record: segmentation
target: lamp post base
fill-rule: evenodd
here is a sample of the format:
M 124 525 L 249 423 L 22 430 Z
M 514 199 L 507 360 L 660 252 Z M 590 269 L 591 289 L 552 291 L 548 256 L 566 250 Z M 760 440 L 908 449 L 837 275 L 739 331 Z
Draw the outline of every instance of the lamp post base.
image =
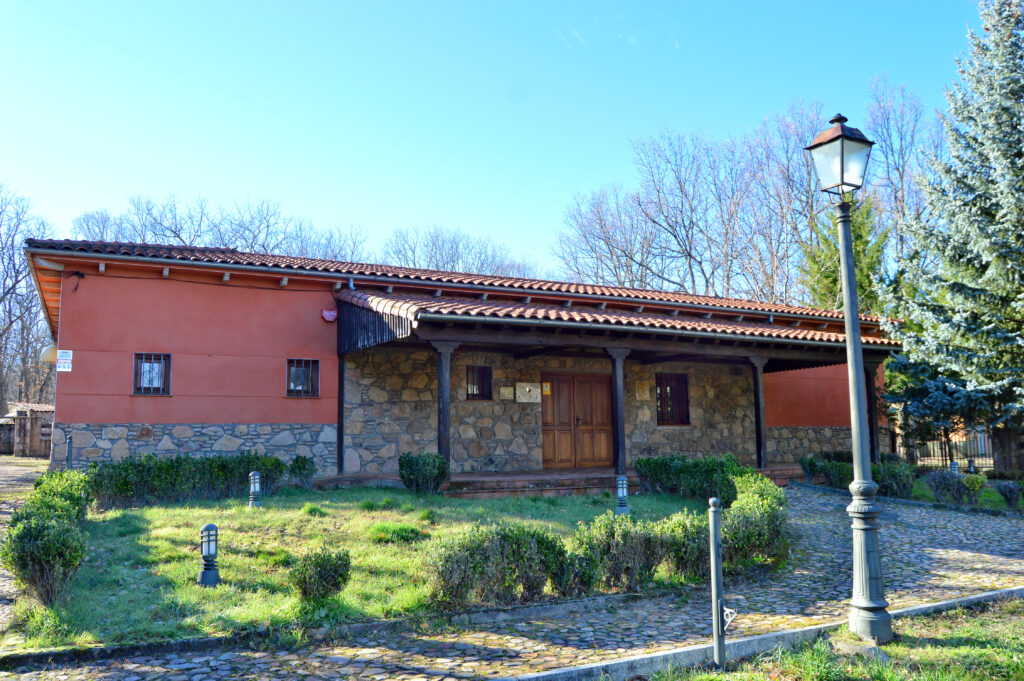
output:
M 853 538 L 853 591 L 850 606 L 849 625 L 851 632 L 862 638 L 884 643 L 893 640 L 891 616 L 886 610 L 888 603 L 884 597 L 878 535 L 878 517 L 882 508 L 875 499 L 878 487 L 873 481 L 856 480 L 849 486 L 854 499 L 846 509 L 852 520 Z
M 215 568 L 213 569 L 203 569 L 199 574 L 197 582 L 200 586 L 207 587 L 213 587 L 219 584 L 219 570 Z
M 248 506 L 250 508 L 258 508 L 262 507 L 261 497 L 255 497 L 251 495 L 249 499 Z

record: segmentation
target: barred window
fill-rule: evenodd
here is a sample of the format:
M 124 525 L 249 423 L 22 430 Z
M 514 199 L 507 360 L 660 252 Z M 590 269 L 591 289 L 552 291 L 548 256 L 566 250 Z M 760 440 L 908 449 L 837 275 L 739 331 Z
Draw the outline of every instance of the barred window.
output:
M 678 374 L 658 373 L 656 377 L 657 418 L 658 426 L 689 425 L 690 421 L 689 414 L 687 378 L 685 374 Z
M 171 354 L 135 353 L 134 361 L 133 395 L 170 395 Z
M 490 366 L 467 366 L 467 387 L 466 400 L 480 400 L 487 401 L 492 400 L 492 371 Z
M 319 360 L 301 359 L 287 359 L 287 397 L 319 397 Z

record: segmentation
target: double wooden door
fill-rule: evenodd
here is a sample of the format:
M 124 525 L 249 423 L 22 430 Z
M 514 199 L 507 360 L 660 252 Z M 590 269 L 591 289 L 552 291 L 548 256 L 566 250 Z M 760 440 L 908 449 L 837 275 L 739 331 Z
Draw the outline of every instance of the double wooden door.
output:
M 613 450 L 611 388 L 610 375 L 546 374 L 542 376 L 542 432 L 543 464 L 545 468 L 572 468 L 605 467 L 613 465 Z

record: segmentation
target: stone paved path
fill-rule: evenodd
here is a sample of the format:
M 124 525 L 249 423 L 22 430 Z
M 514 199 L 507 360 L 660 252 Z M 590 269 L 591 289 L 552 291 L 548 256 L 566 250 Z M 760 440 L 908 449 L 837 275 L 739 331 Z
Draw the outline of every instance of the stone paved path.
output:
M 670 597 L 643 600 L 605 611 L 440 632 L 371 635 L 296 652 L 255 652 L 246 650 L 136 658 L 61 669 L 20 669 L 19 679 L 89 679 L 197 681 L 204 679 L 445 679 L 508 676 L 668 649 L 707 640 L 710 634 L 707 588 L 694 588 L 688 598 Z M 1024 520 L 886 504 L 882 519 L 883 568 L 891 606 L 902 607 L 1010 586 L 1024 585 Z M 747 635 L 845 618 L 850 585 L 850 529 L 843 496 L 790 488 L 793 558 L 785 570 L 726 582 L 729 604 L 740 612 L 729 633 Z
M 31 488 L 36 478 L 46 470 L 48 463 L 47 459 L 31 459 L 6 456 L 0 458 L 0 536 L 5 532 L 10 516 L 21 505 L 24 496 Z M 11 575 L 0 567 L 0 639 L 7 628 L 11 615 L 11 608 L 17 595 Z

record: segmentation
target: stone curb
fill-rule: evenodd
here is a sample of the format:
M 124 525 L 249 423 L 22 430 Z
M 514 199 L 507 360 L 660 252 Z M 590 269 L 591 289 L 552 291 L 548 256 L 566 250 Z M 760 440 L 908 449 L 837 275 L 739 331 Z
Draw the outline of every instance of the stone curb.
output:
M 419 624 L 461 626 L 485 624 L 545 616 L 554 616 L 588 612 L 620 602 L 626 603 L 641 599 L 652 599 L 672 594 L 666 590 L 641 594 L 611 594 L 549 603 L 518 605 L 496 608 L 488 608 L 427 616 L 365 622 L 337 626 L 329 630 L 322 640 L 353 638 L 374 632 L 385 631 L 406 631 Z M 242 632 L 222 636 L 193 638 L 151 643 L 62 648 L 23 652 L 0 653 L 0 670 L 23 666 L 74 664 L 79 662 L 206 650 L 234 645 L 239 646 L 255 642 L 264 635 L 258 632 Z
M 954 511 L 1001 517 L 1018 518 L 1024 518 L 1024 512 L 1009 510 L 992 509 L 936 502 L 919 501 L 879 495 L 875 498 L 885 502 L 930 509 Z M 849 497 L 850 493 L 846 490 L 837 489 L 823 485 L 812 484 L 791 480 L 789 485 L 799 488 L 832 494 L 844 495 Z
M 700 644 L 644 655 L 511 677 L 499 677 L 494 681 L 585 681 L 592 680 L 623 681 L 640 676 L 648 676 L 671 667 L 676 668 L 693 667 L 710 662 L 714 655 L 713 644 Z M 740 638 L 726 641 L 726 658 L 731 661 L 749 658 L 781 647 L 792 648 L 815 640 L 822 634 L 844 626 L 846 621 L 836 621 L 802 628 Z M 1024 598 L 1024 585 L 974 595 L 890 611 L 893 618 L 911 617 L 935 613 L 987 602 L 1012 598 Z

